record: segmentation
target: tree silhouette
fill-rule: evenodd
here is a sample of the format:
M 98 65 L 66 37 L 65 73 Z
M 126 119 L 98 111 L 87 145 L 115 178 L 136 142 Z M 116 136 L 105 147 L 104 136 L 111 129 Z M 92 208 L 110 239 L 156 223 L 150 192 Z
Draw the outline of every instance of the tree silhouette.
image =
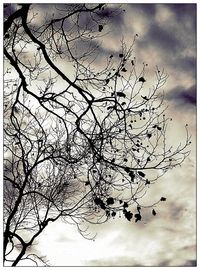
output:
M 44 258 L 32 253 L 31 248 L 35 240 L 51 222 L 61 219 L 66 223 L 73 222 L 83 236 L 87 237 L 81 226 L 82 222 L 99 224 L 115 217 L 117 213 L 121 212 L 126 220 L 136 222 L 142 220 L 142 209 L 148 207 L 155 217 L 156 213 L 153 208 L 156 204 L 167 199 L 163 197 L 152 205 L 143 205 L 140 201 L 150 186 L 169 170 L 181 164 L 190 152 L 186 149 L 190 143 L 186 125 L 186 141 L 175 148 L 168 144 L 166 133 L 167 125 L 170 120 L 164 113 L 166 109 L 163 104 L 163 94 L 159 92 L 167 80 L 167 74 L 157 69 L 155 83 L 150 90 L 145 89 L 145 85 L 148 81 L 146 74 L 147 63 L 143 65 L 140 71 L 137 67 L 137 59 L 132 57 L 132 50 L 137 33 L 129 49 L 123 41 L 120 51 L 102 55 L 99 46 L 100 38 L 106 34 L 106 27 L 112 18 L 121 12 L 120 8 L 102 4 L 78 4 L 54 5 L 54 12 L 42 19 L 33 4 L 23 4 L 19 5 L 5 5 L 4 26 L 4 193 L 4 260 L 14 267 L 22 260 L 30 260 L 36 264 L 47 264 Z M 103 65 L 96 64 L 103 58 Z

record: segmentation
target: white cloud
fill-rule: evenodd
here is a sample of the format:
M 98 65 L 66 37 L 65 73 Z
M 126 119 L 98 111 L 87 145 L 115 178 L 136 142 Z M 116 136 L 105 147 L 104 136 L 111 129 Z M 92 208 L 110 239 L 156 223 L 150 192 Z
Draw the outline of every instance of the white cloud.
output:
M 175 24 L 174 23 L 176 20 L 176 18 L 173 12 L 165 5 L 161 4 L 162 5 L 156 5 L 156 12 L 155 19 L 156 23 L 162 27 L 167 28 L 169 28 L 169 25 Z

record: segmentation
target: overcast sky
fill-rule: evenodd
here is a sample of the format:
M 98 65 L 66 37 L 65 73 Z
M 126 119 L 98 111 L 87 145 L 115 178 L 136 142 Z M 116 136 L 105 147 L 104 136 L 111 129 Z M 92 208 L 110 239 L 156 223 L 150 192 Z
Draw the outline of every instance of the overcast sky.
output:
M 158 215 L 154 217 L 147 213 L 141 222 L 130 222 L 121 218 L 116 218 L 103 225 L 99 225 L 90 228 L 91 233 L 98 233 L 94 241 L 86 240 L 78 233 L 75 226 L 64 224 L 60 222 L 49 225 L 38 240 L 38 245 L 33 247 L 47 258 L 53 266 L 181 266 L 196 266 L 196 161 L 196 31 L 196 4 L 126 4 L 122 7 L 126 10 L 111 22 L 110 34 L 102 39 L 101 46 L 102 52 L 120 51 L 120 41 L 123 35 L 125 41 L 129 43 L 137 32 L 138 38 L 134 46 L 134 53 L 137 57 L 139 62 L 145 61 L 149 65 L 147 75 L 153 79 L 152 75 L 155 67 L 164 68 L 168 74 L 169 78 L 164 88 L 166 101 L 169 106 L 167 113 L 173 119 L 168 140 L 178 142 L 185 139 L 185 123 L 189 124 L 189 131 L 192 136 L 191 154 L 185 161 L 181 168 L 177 168 L 165 175 L 149 192 L 149 198 L 160 198 L 160 194 L 167 198 L 166 202 L 156 208 Z M 51 3 L 47 7 L 51 9 Z
M 155 67 L 164 68 L 170 76 L 164 88 L 167 102 L 169 106 L 167 114 L 174 119 L 171 127 L 169 140 L 176 141 L 184 140 L 185 132 L 184 125 L 188 123 L 192 139 L 191 154 L 181 167 L 167 173 L 153 189 L 149 191 L 149 197 L 156 198 L 157 194 L 167 197 L 167 203 L 157 206 L 158 215 L 154 218 L 147 213 L 142 222 L 138 223 L 130 222 L 120 218 L 116 218 L 103 225 L 97 225 L 89 230 L 98 233 L 95 241 L 88 241 L 81 237 L 74 226 L 70 226 L 60 223 L 51 224 L 40 239 L 37 248 L 42 254 L 46 254 L 52 264 L 58 266 L 74 265 L 81 266 L 194 266 L 196 262 L 196 164 L 195 156 L 196 152 L 196 46 L 196 4 L 128 4 L 124 6 L 125 11 L 112 22 L 110 34 L 101 41 L 101 51 L 120 51 L 120 42 L 122 35 L 128 44 L 135 34 L 139 36 L 135 44 L 134 52 L 140 62 L 146 61 L 149 65 L 149 75 L 153 74 Z

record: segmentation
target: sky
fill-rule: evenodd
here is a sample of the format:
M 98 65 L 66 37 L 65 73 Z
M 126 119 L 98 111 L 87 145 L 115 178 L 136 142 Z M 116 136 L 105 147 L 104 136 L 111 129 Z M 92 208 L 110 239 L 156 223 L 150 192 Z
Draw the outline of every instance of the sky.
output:
M 169 76 L 167 83 L 164 88 L 166 101 L 169 107 L 167 112 L 173 119 L 170 136 L 170 140 L 177 142 L 184 138 L 184 125 L 188 123 L 192 139 L 191 154 L 180 168 L 175 169 L 166 175 L 148 195 L 153 197 L 160 192 L 167 197 L 167 204 L 157 207 L 158 215 L 155 220 L 147 214 L 142 222 L 136 224 L 117 218 L 105 224 L 91 228 L 91 232 L 98 232 L 95 241 L 84 240 L 72 225 L 68 227 L 64 224 L 52 224 L 41 237 L 41 241 L 37 248 L 46 254 L 53 265 L 96 266 L 194 266 L 196 262 L 196 169 L 195 151 L 196 131 L 196 8 L 194 4 L 128 4 L 123 7 L 126 11 L 111 23 L 111 32 L 102 40 L 101 47 L 102 51 L 120 50 L 119 46 L 122 33 L 126 42 L 129 43 L 133 36 L 137 33 L 139 37 L 135 44 L 134 51 L 139 61 L 149 63 L 149 74 L 154 71 L 156 65 L 165 69 Z
M 109 221 L 105 224 L 93 226 L 89 228 L 91 235 L 96 234 L 95 241 L 84 239 L 78 232 L 74 225 L 67 225 L 60 222 L 49 225 L 38 239 L 34 248 L 38 253 L 46 256 L 52 266 L 196 266 L 196 260 L 196 4 L 124 4 L 122 13 L 110 23 L 108 35 L 104 36 L 99 44 L 102 54 L 112 51 L 116 52 L 120 51 L 120 42 L 122 35 L 126 43 L 129 45 L 134 35 L 139 34 L 134 46 L 133 53 L 137 58 L 139 63 L 148 63 L 147 76 L 153 84 L 155 67 L 164 68 L 169 77 L 164 87 L 166 103 L 168 107 L 166 114 L 174 119 L 170 127 L 168 140 L 177 143 L 185 139 L 185 124 L 189 125 L 189 132 L 192 136 L 191 153 L 180 168 L 176 168 L 164 175 L 148 193 L 148 198 L 156 198 L 157 194 L 163 194 L 167 199 L 166 203 L 156 206 L 157 215 L 155 218 L 147 212 L 142 221 L 137 223 L 128 221 L 118 217 Z M 52 8 L 49 3 L 48 8 Z M 97 65 L 101 65 L 100 61 Z

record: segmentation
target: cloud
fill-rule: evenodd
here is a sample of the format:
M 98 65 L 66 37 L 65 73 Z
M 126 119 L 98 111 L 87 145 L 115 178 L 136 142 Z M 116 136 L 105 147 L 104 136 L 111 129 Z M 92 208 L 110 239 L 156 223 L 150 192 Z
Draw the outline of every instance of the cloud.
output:
M 197 261 L 195 260 L 187 260 L 184 265 L 181 266 L 197 266 Z
M 186 88 L 179 86 L 166 93 L 165 98 L 168 100 L 175 102 L 176 104 L 177 105 L 183 109 L 192 108 L 196 107 L 196 85 L 192 85 L 190 88 Z
M 195 4 L 166 4 L 166 5 L 176 16 L 177 20 L 182 22 L 185 23 L 186 23 L 186 19 L 190 19 L 194 28 L 195 31 L 196 25 L 196 19 L 197 5 Z
M 154 23 L 155 24 L 152 24 L 147 35 L 144 39 L 140 41 L 140 45 L 144 48 L 145 47 L 151 46 L 160 50 L 160 51 L 164 52 L 164 56 L 166 55 L 166 51 L 171 54 L 173 54 L 180 50 L 181 45 L 180 41 L 176 38 L 176 36 L 172 34 L 169 30 L 166 30 Z
M 98 17 L 101 19 L 107 19 L 111 20 L 108 22 L 115 27 L 120 27 L 124 22 L 124 13 L 121 8 L 120 8 L 118 4 L 113 4 L 115 5 L 109 6 L 109 5 L 103 10 L 99 13 Z
M 150 265 L 145 265 L 141 263 L 137 262 L 138 261 L 131 257 L 122 256 L 116 258 L 110 259 L 101 258 L 103 259 L 91 260 L 88 265 L 88 263 L 86 263 L 86 266 L 110 267 L 114 266 L 123 267 L 128 267 L 126 266 L 133 267 L 137 267 L 152 266 Z M 164 260 L 159 262 L 159 263 L 153 266 L 158 267 L 167 267 L 172 266 L 170 267 L 176 266 L 180 267 L 191 266 L 197 266 L 197 261 L 195 260 L 186 260 L 182 263 L 178 264 L 173 264 L 173 263 L 169 258 L 168 260 Z
M 172 65 L 174 69 L 178 69 L 179 71 L 183 71 L 188 73 L 193 74 L 193 77 L 196 77 L 196 57 L 189 57 L 185 56 L 187 57 L 175 58 L 175 59 L 172 63 Z
M 137 14 L 138 12 L 143 13 L 142 15 L 148 16 L 150 18 L 154 17 L 156 13 L 156 4 L 150 4 L 144 3 L 146 4 L 130 4 L 130 8 L 133 10 L 137 10 Z M 128 6 L 129 8 L 129 5 Z
M 178 267 L 193 266 L 197 266 L 197 261 L 195 260 L 186 260 L 183 264 L 177 265 L 171 265 L 171 264 L 170 260 L 165 260 L 161 262 L 160 262 L 158 266 L 159 267 L 167 267 L 171 266 L 171 267 L 175 266 Z
M 5 20 L 8 16 L 9 16 L 14 12 L 17 10 L 17 4 L 11 3 L 13 4 L 5 3 L 4 6 L 4 11 L 3 9 L 4 15 Z
M 123 267 L 128 267 L 126 266 L 133 267 L 140 267 L 145 266 L 137 262 L 132 258 L 130 257 L 122 256 L 120 257 L 119 257 L 111 259 L 104 259 L 104 258 L 96 260 L 93 260 L 89 262 L 89 266 L 93 266 L 110 267 L 114 266 Z M 87 266 L 87 263 L 86 264 Z
M 196 70 L 196 15 L 196 5 L 175 5 L 158 4 L 154 5 L 154 12 L 148 21 L 147 16 L 143 18 L 142 17 L 142 13 L 135 14 L 135 21 L 142 19 L 141 25 L 146 32 L 140 37 L 136 44 L 137 46 L 137 54 L 142 57 L 142 61 L 148 61 L 149 64 L 159 65 L 161 67 L 165 67 L 166 70 L 174 76 L 178 75 L 180 78 L 182 73 L 184 78 L 188 78 L 188 74 L 193 80 L 196 75 L 195 68 Z

